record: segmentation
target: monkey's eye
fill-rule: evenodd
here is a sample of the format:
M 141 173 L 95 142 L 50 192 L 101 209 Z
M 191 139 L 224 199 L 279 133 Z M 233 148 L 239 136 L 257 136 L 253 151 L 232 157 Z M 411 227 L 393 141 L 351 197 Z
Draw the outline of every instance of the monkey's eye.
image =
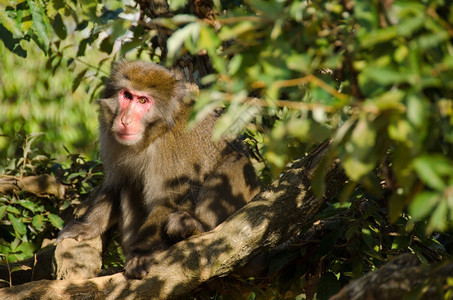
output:
M 149 100 L 145 97 L 139 97 L 138 99 L 139 103 L 144 104 Z
M 131 100 L 133 99 L 133 97 L 131 93 L 127 91 L 123 91 L 125 92 L 123 94 L 126 99 Z

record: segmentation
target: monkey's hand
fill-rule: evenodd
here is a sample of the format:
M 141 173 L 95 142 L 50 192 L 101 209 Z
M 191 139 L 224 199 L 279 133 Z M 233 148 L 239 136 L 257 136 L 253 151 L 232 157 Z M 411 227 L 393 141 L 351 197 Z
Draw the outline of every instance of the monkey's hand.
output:
M 130 258 L 126 260 L 124 269 L 125 271 L 125 275 L 129 278 L 137 279 L 141 279 L 147 275 L 152 265 L 158 262 L 154 259 L 154 255 L 149 253 L 140 253 L 142 254 L 137 254 Z
M 57 243 L 67 238 L 72 238 L 80 241 L 92 239 L 100 235 L 100 233 L 94 228 L 88 224 L 78 220 L 74 220 L 65 226 L 60 232 L 57 239 Z

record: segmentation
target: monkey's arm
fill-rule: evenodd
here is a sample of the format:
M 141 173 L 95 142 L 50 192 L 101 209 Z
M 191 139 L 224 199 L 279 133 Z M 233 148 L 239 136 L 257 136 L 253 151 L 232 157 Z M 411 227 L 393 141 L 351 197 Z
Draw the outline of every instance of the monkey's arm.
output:
M 95 195 L 86 212 L 81 217 L 70 222 L 60 232 L 56 242 L 58 242 L 66 238 L 73 238 L 79 241 L 91 239 L 102 234 L 112 225 L 117 221 L 119 212 L 118 211 L 118 204 L 113 192 L 103 187 L 102 187 L 99 192 Z

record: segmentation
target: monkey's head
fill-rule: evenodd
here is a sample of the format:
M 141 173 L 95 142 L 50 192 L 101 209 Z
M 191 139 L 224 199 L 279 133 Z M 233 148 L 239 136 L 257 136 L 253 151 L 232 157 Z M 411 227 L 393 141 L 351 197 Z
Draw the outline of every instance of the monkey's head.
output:
M 110 132 L 118 143 L 128 146 L 135 145 L 151 134 L 146 131 L 160 130 L 174 126 L 175 118 L 182 106 L 184 97 L 187 92 L 186 85 L 178 79 L 175 73 L 159 65 L 153 63 L 140 61 L 121 61 L 113 65 L 111 75 L 106 83 L 103 99 L 99 100 L 101 130 Z

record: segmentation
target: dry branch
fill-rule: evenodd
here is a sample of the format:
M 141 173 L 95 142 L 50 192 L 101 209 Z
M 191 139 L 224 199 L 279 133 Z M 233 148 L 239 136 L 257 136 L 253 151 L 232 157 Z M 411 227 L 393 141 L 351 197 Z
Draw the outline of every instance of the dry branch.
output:
M 300 232 L 301 228 L 311 222 L 313 218 L 325 201 L 325 197 L 317 197 L 311 192 L 310 183 L 315 168 L 326 153 L 329 144 L 325 143 L 305 158 L 297 162 L 289 169 L 270 188 L 259 195 L 250 203 L 241 209 L 226 221 L 210 232 L 187 239 L 173 246 L 158 256 L 148 276 L 142 280 L 128 280 L 121 274 L 84 280 L 38 281 L 0 290 L 0 299 L 65 299 L 69 298 L 106 299 L 159 299 L 170 298 L 189 293 L 202 283 L 215 276 L 224 276 L 256 255 L 284 242 Z M 344 178 L 336 164 L 332 164 L 327 175 L 327 182 L 331 190 L 336 190 L 343 182 Z
M 2 175 L 0 177 L 0 194 L 7 194 L 16 193 L 21 190 L 37 195 L 42 197 L 51 195 L 55 196 L 60 199 L 64 197 L 65 190 L 65 186 L 59 182 L 53 175 L 43 174 L 38 176 L 14 177 L 16 176 Z

